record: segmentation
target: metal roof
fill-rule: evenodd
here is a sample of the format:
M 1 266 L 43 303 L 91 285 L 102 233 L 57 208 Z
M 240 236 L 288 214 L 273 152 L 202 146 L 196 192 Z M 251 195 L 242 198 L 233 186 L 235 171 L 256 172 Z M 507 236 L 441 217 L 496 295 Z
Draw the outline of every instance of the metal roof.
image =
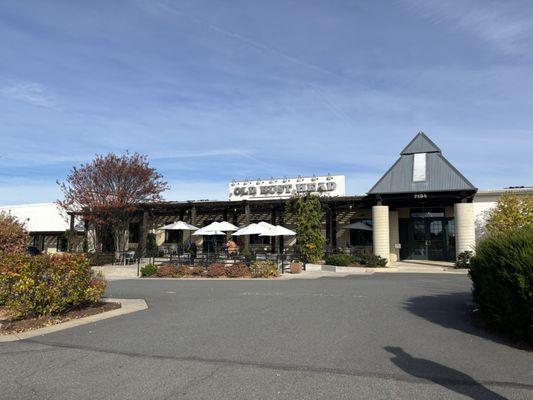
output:
M 442 155 L 440 150 L 425 134 L 421 132 L 412 140 L 402 152 L 400 157 L 375 185 L 370 190 L 367 194 L 408 193 L 447 191 L 475 190 L 477 189 Z M 424 181 L 413 181 L 414 154 L 426 153 L 426 173 Z
M 0 206 L 0 212 L 8 213 L 15 217 L 20 223 L 24 224 L 25 228 L 30 232 L 63 232 L 69 229 L 69 220 L 66 214 L 54 203 L 42 203 L 38 204 L 17 205 L 9 206 Z M 77 218 L 75 230 L 83 230 L 83 224 Z
M 440 148 L 426 135 L 422 132 L 419 132 L 403 150 L 400 154 L 402 155 L 407 154 L 424 153 L 441 152 Z

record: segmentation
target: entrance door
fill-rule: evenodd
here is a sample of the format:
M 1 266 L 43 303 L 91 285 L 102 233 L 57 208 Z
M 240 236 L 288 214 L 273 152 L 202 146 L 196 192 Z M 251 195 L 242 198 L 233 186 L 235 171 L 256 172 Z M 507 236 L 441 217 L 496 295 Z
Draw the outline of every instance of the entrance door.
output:
M 405 258 L 409 259 L 430 260 L 445 260 L 449 259 L 447 226 L 449 221 L 445 218 L 413 218 L 409 220 L 408 229 L 408 250 Z

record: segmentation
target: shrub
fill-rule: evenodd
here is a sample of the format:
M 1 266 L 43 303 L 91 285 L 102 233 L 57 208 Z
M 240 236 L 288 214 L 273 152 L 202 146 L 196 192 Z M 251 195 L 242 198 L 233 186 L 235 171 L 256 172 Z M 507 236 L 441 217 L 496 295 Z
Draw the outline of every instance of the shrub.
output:
M 22 224 L 17 221 L 15 217 L 3 212 L 0 212 L 0 252 L 23 252 L 28 242 L 28 234 Z
M 291 262 L 290 267 L 290 272 L 293 274 L 298 274 L 302 272 L 303 268 L 303 264 L 299 262 Z
M 157 267 L 153 264 L 148 264 L 140 268 L 140 270 L 141 276 L 145 277 L 152 276 L 157 273 Z
M 473 283 L 473 298 L 486 322 L 491 326 L 500 331 L 508 334 L 515 339 L 522 339 L 533 343 L 533 227 L 527 227 L 513 232 L 492 235 L 481 241 L 476 248 L 476 255 L 472 257 L 469 273 Z
M 195 266 L 190 269 L 190 274 L 194 276 L 200 276 L 204 274 L 205 272 L 205 271 L 204 267 L 200 266 Z
M 294 222 L 294 227 L 297 234 L 295 249 L 298 254 L 300 254 L 305 262 L 316 262 L 323 258 L 326 239 L 322 230 L 322 223 L 323 209 L 321 201 L 318 196 L 309 194 L 302 196 L 295 196 L 287 204 L 285 212 L 291 215 Z
M 357 261 L 354 256 L 352 256 L 348 254 L 338 253 L 340 254 L 332 254 L 326 257 L 325 262 L 327 265 L 340 266 L 348 266 L 357 262 Z
M 146 239 L 146 257 L 150 257 L 154 258 L 158 256 L 159 254 L 159 250 L 157 244 L 156 238 L 156 234 L 152 233 L 148 233 Z
M 220 263 L 216 263 L 215 264 L 211 264 L 208 268 L 206 274 L 209 277 L 221 277 L 225 275 L 225 265 Z
M 373 253 L 367 253 L 362 256 L 360 260 L 361 264 L 365 265 L 367 267 L 372 268 L 381 267 L 385 267 L 387 264 L 387 259 L 384 258 L 380 256 L 372 254 Z
M 263 278 L 276 277 L 280 275 L 280 273 L 276 263 L 270 260 L 266 260 L 264 261 L 255 261 L 251 266 L 251 273 L 253 278 Z
M 156 276 L 161 277 L 173 277 L 177 276 L 178 272 L 177 268 L 175 265 L 171 264 L 163 264 L 157 268 Z
M 42 255 L 33 257 L 23 253 L 0 253 L 0 304 L 3 304 L 14 319 L 52 315 L 65 312 L 79 306 L 97 303 L 105 291 L 106 283 L 102 276 L 96 274 L 91 270 L 88 260 L 81 254 Z
M 186 265 L 180 265 L 177 269 L 177 274 L 180 276 L 187 276 L 191 274 L 191 272 L 190 268 Z
M 471 259 L 473 255 L 473 251 L 467 250 L 462 252 L 457 256 L 457 259 L 454 265 L 456 269 L 460 269 L 469 268 L 470 266 Z
M 232 264 L 225 266 L 225 275 L 231 278 L 247 277 L 251 276 L 251 274 L 250 270 L 245 264 L 241 263 L 235 263 L 237 264 Z

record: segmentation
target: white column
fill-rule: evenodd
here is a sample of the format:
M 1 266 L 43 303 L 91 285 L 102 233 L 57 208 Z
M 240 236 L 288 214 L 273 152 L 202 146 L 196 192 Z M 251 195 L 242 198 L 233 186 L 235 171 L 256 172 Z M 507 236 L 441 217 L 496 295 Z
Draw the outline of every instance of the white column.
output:
M 390 247 L 390 251 L 389 262 L 395 262 L 399 260 L 399 249 L 395 249 L 395 244 L 399 243 L 399 226 L 398 211 L 389 211 L 389 229 L 390 233 L 389 235 Z
M 455 219 L 456 255 L 457 255 L 466 250 L 474 251 L 475 247 L 475 224 L 473 203 L 455 203 L 454 208 Z
M 372 209 L 373 231 L 373 248 L 374 254 L 389 260 L 390 255 L 389 222 L 389 210 L 388 206 L 373 206 Z

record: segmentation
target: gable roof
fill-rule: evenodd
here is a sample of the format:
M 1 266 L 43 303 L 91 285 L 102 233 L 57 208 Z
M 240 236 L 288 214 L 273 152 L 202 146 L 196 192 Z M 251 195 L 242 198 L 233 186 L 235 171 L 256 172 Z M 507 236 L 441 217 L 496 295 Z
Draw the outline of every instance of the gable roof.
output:
M 403 155 L 407 154 L 424 153 L 441 152 L 440 148 L 426 135 L 423 132 L 419 132 L 403 150 L 400 154 Z
M 477 190 L 442 154 L 441 151 L 424 133 L 420 132 L 405 148 L 401 153 L 400 157 L 375 185 L 370 190 L 368 194 L 410 193 L 419 192 L 455 191 L 466 190 Z M 414 163 L 415 154 L 425 153 L 425 180 L 421 181 L 417 181 L 413 180 Z

